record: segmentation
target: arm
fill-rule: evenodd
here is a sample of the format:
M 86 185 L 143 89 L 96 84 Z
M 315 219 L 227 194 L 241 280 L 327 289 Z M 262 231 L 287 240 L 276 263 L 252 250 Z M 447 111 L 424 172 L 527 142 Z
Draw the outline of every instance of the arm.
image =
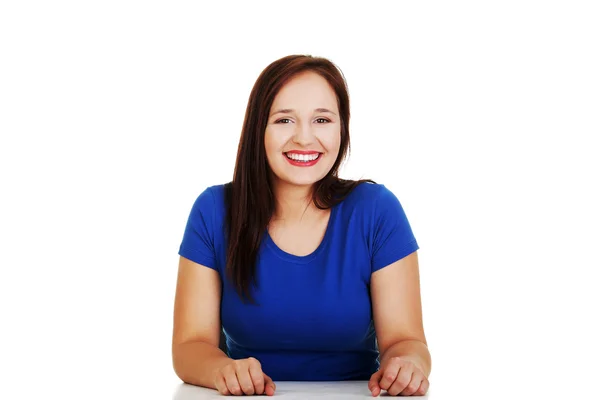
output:
M 420 291 L 420 284 L 417 251 L 373 273 L 371 279 L 371 291 L 374 323 L 381 357 L 381 365 L 384 365 L 385 361 L 393 357 L 400 357 L 414 362 L 427 378 L 430 374 L 431 368 L 431 357 L 428 349 L 423 327 Z
M 180 258 L 175 299 L 173 329 L 172 354 L 174 371 L 180 379 L 186 383 L 216 389 L 215 382 L 215 375 L 217 370 L 233 361 L 223 352 L 219 348 L 219 342 L 221 329 L 220 312 L 221 282 L 217 271 L 198 264 L 183 257 Z

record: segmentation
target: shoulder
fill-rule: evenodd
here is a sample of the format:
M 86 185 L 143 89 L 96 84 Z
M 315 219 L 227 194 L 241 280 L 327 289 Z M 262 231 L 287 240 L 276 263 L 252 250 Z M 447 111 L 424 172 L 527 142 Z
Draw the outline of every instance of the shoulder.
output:
M 363 208 L 366 209 L 375 209 L 399 202 L 397 196 L 383 184 L 364 182 L 355 187 L 349 194 L 344 201 L 346 203 L 350 206 Z
M 218 184 L 212 185 L 203 189 L 197 197 L 195 202 L 202 206 L 214 207 L 222 202 L 224 202 L 225 198 L 226 184 Z
M 364 182 L 355 187 L 343 202 L 343 214 L 350 218 L 360 218 L 374 232 L 379 226 L 401 223 L 406 223 L 407 218 L 403 207 L 397 195 L 383 184 Z
M 223 216 L 225 211 L 225 206 L 226 184 L 218 184 L 209 186 L 202 190 L 195 200 L 193 206 L 192 210 L 195 215 L 201 215 L 205 217 L 212 216 L 219 218 Z

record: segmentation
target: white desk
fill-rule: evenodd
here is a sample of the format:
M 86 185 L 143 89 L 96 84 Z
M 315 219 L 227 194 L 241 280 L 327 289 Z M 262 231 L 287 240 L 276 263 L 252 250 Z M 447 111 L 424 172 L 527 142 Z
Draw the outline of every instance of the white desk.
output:
M 298 399 L 315 399 L 320 398 L 334 400 L 374 399 L 367 387 L 367 381 L 345 381 L 343 382 L 276 382 L 277 389 L 273 398 Z M 215 390 L 195 386 L 181 383 L 177 388 L 173 400 L 194 400 L 217 399 L 243 397 L 241 396 L 222 396 Z M 400 398 L 428 399 L 428 395 L 419 397 L 415 396 L 405 397 L 397 397 Z M 256 396 L 257 398 L 266 399 L 272 398 L 267 396 Z M 387 395 L 384 391 L 381 397 L 393 397 Z

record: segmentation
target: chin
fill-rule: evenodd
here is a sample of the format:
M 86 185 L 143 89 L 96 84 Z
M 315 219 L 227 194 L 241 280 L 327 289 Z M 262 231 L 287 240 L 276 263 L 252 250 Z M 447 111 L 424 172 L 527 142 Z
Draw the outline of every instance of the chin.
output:
M 296 177 L 291 177 L 287 176 L 280 180 L 282 181 L 286 184 L 296 186 L 311 186 L 318 182 L 318 181 L 322 179 L 322 177 L 302 177 L 304 178 Z
M 309 180 L 289 179 L 290 180 L 286 180 L 286 183 L 290 185 L 299 186 L 311 186 L 315 184 L 318 180 L 311 179 Z

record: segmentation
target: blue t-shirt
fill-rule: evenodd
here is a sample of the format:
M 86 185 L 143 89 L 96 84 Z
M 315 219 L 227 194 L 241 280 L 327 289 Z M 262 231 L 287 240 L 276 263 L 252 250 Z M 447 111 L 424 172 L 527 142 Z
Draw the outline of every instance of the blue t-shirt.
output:
M 227 243 L 225 227 L 226 210 L 224 185 L 211 186 L 199 195 L 192 208 L 178 254 L 203 266 L 217 270 L 223 283 L 221 317 L 230 358 L 235 359 L 254 357 L 260 361 L 263 371 L 275 381 L 298 380 L 320 381 L 351 380 L 367 380 L 379 367 L 379 356 L 373 322 L 369 288 L 372 273 L 414 252 L 419 248 L 401 204 L 395 195 L 382 184 L 361 183 L 342 202 L 333 207 L 323 240 L 314 252 L 305 256 L 292 255 L 280 249 L 266 231 L 259 252 L 256 270 L 258 287 L 250 287 L 256 305 L 241 300 L 225 273 Z

